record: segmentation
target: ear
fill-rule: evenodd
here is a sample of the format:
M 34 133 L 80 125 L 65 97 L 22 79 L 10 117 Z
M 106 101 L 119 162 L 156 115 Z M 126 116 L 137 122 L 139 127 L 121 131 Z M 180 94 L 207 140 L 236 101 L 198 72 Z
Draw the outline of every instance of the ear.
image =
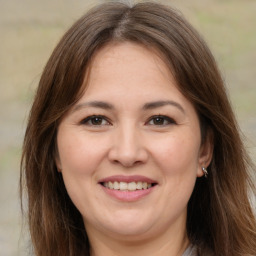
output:
M 55 156 L 55 162 L 58 172 L 62 172 L 62 169 L 60 159 L 58 155 L 56 158 Z
M 56 147 L 55 152 L 54 156 L 55 154 L 54 160 L 55 158 L 55 162 L 58 172 L 62 172 L 62 167 L 60 159 L 59 154 L 57 147 Z
M 209 165 L 212 159 L 213 151 L 214 147 L 213 140 L 213 132 L 210 130 L 208 130 L 206 136 L 206 137 L 200 148 L 199 153 L 198 160 L 198 164 L 197 177 L 201 177 L 205 174 L 204 173 L 202 169 L 203 167 L 207 168 Z

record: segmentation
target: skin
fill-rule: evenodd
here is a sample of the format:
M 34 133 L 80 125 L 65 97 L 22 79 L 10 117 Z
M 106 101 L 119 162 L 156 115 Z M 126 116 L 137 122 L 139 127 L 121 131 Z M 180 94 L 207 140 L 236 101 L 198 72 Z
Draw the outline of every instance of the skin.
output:
M 63 119 L 58 128 L 57 141 L 59 155 L 56 160 L 58 169 L 62 172 L 65 185 L 71 199 L 83 216 L 85 226 L 91 245 L 91 255 L 140 255 L 145 252 L 149 255 L 173 256 L 182 255 L 189 243 L 186 233 L 187 204 L 192 192 L 197 178 L 203 176 L 202 167 L 207 167 L 211 159 L 212 148 L 210 143 L 201 144 L 201 138 L 199 121 L 196 111 L 190 102 L 181 94 L 175 81 L 167 66 L 156 51 L 134 43 L 112 43 L 99 50 L 92 61 L 90 72 L 86 77 L 84 84 L 86 88 L 82 97 Z M 149 194 L 137 200 L 129 202 L 116 199 L 105 192 L 99 181 L 113 175 L 141 175 L 154 180 L 158 183 Z M 89 119 L 93 115 L 101 115 L 98 119 Z M 90 104 L 96 101 L 104 104 Z M 151 104 L 159 101 L 163 104 Z

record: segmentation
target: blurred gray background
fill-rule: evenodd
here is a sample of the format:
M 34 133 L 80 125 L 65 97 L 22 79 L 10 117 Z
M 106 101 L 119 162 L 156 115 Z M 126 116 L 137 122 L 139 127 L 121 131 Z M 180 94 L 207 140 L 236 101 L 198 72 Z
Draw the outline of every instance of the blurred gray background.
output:
M 0 256 L 7 256 L 28 255 L 28 241 L 26 224 L 22 230 L 21 214 L 18 189 L 19 175 L 19 165 L 22 141 L 28 114 L 36 87 L 43 68 L 53 49 L 64 32 L 71 24 L 89 8 L 103 1 L 61 0 L 0 0 L 0 111 L 0 240 Z M 217 60 L 226 82 L 230 97 L 242 131 L 245 135 L 245 143 L 255 163 L 256 157 L 256 23 L 256 0 L 196 0 L 192 1 L 178 0 L 160 1 L 169 4 L 180 10 L 201 33 L 209 44 Z

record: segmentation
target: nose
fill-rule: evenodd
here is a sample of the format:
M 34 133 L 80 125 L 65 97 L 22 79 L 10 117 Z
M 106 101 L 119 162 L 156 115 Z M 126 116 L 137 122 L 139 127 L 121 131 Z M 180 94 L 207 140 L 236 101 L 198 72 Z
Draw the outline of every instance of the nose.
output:
M 118 129 L 117 130 L 113 136 L 112 145 L 108 156 L 110 161 L 116 164 L 119 164 L 125 167 L 132 167 L 135 165 L 141 164 L 145 163 L 148 159 L 148 153 L 146 149 L 145 142 L 139 132 L 134 128 L 130 127 L 131 128 L 127 127 L 126 128 L 122 128 Z

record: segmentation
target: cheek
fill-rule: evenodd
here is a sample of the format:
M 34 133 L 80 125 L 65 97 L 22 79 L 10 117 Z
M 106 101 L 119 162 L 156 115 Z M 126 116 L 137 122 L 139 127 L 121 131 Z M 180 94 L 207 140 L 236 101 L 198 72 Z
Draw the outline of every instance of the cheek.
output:
M 103 145 L 107 143 L 98 142 L 100 141 L 98 139 L 92 138 L 85 136 L 83 132 L 75 133 L 70 132 L 66 134 L 64 130 L 64 132 L 59 132 L 57 141 L 58 143 L 58 147 L 60 163 L 62 171 L 69 172 L 73 175 L 82 175 L 91 174 L 102 159 L 104 155 L 106 150 Z
M 196 173 L 198 160 L 198 156 L 200 145 L 199 146 L 200 140 L 196 139 L 196 136 L 184 136 L 184 133 L 179 136 L 166 136 L 162 141 L 158 141 L 157 144 L 155 142 L 153 153 L 156 162 L 160 165 L 162 170 L 166 172 L 167 175 L 173 175 L 191 172 Z
M 61 170 L 66 189 L 71 199 L 79 211 L 82 212 L 85 204 L 90 206 L 90 201 L 89 199 L 93 190 L 95 186 L 95 173 L 99 166 L 101 162 L 104 155 L 105 149 L 99 145 L 99 140 L 92 137 L 86 136 L 83 131 L 75 131 L 63 129 L 59 131 L 57 139 L 59 155 Z
M 194 187 L 197 175 L 199 145 L 200 141 L 194 138 L 183 134 L 183 136 L 171 136 L 162 141 L 162 143 L 157 143 L 157 148 L 156 146 L 153 154 L 155 161 L 163 177 L 162 181 L 165 197 L 162 198 L 164 204 L 167 208 L 166 212 L 173 212 L 174 205 L 176 209 L 176 215 L 183 211 L 186 206 L 191 195 Z

